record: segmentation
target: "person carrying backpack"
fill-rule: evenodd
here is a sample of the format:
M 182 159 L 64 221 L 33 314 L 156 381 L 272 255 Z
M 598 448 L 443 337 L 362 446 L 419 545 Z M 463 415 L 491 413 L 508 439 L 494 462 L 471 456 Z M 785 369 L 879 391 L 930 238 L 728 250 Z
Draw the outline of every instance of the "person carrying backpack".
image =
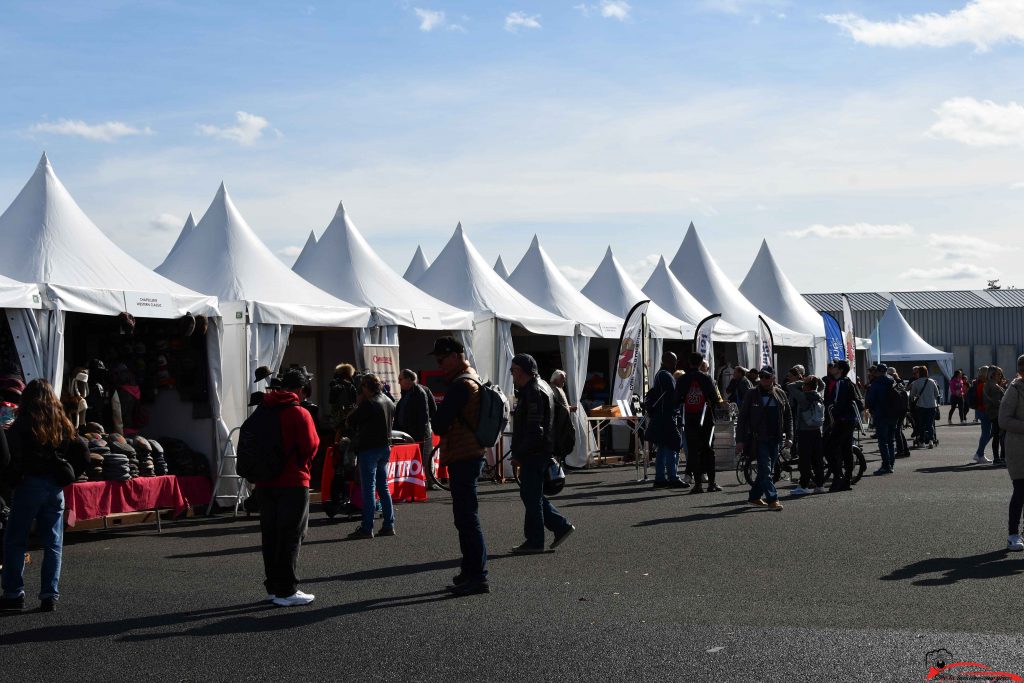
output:
M 825 413 L 823 399 L 824 383 L 814 375 L 809 375 L 803 379 L 800 393 L 795 394 L 795 409 L 794 416 L 795 430 L 799 435 L 796 445 L 799 456 L 800 479 L 797 487 L 791 490 L 790 495 L 798 496 L 813 493 L 824 493 L 824 473 L 823 440 L 822 434 Z
M 452 336 L 436 339 L 431 353 L 449 386 L 444 398 L 438 407 L 432 427 L 441 439 L 439 449 L 440 466 L 447 468 L 451 496 L 454 525 L 457 529 L 462 557 L 459 573 L 453 578 L 451 592 L 460 596 L 490 592 L 487 567 L 487 549 L 480 523 L 477 490 L 477 482 L 484 468 L 486 449 L 477 438 L 475 430 L 480 421 L 483 388 L 479 377 L 467 360 L 464 345 Z
M 243 424 L 239 439 L 239 464 L 244 466 L 247 450 L 270 451 L 264 457 L 277 461 L 270 466 L 278 472 L 269 478 L 253 481 L 258 493 L 262 551 L 264 563 L 267 599 L 279 606 L 296 606 L 311 603 L 316 596 L 298 590 L 297 565 L 299 550 L 307 528 L 309 511 L 310 465 L 319 445 L 319 438 L 310 413 L 300 406 L 305 376 L 298 371 L 288 370 L 280 379 L 281 386 L 267 391 L 261 404 Z
M 682 444 L 678 429 L 675 424 L 674 416 L 678 406 L 675 392 L 676 383 L 672 373 L 676 366 L 677 358 L 673 352 L 665 352 L 662 357 L 662 364 L 644 400 L 647 422 L 644 434 L 645 440 L 656 447 L 654 488 L 686 488 L 690 486 L 678 477 L 678 454 Z
M 889 474 L 894 472 L 896 441 L 895 435 L 897 420 L 903 416 L 898 411 L 898 390 L 895 386 L 895 381 L 887 374 L 888 366 L 880 363 L 876 368 L 876 375 L 869 386 L 865 402 L 871 413 L 876 432 L 881 460 L 881 466 L 873 473 L 877 476 Z
M 715 453 L 711 443 L 714 425 L 714 409 L 723 402 L 710 376 L 699 370 L 704 357 L 698 352 L 692 352 L 688 357 L 689 369 L 676 381 L 675 398 L 684 419 L 684 432 L 687 446 L 686 451 L 688 460 L 692 459 L 694 483 L 690 494 L 704 494 L 702 474 L 707 476 L 707 492 L 718 492 L 723 489 L 716 483 Z
M 518 401 L 513 417 L 512 442 L 512 460 L 519 465 L 520 496 L 525 508 L 524 531 L 525 541 L 511 551 L 516 554 L 543 553 L 546 528 L 555 534 L 550 549 L 556 549 L 576 529 L 544 495 L 544 476 L 554 454 L 554 398 L 550 387 L 538 375 L 538 367 L 534 358 L 527 354 L 517 354 L 511 361 L 511 374 L 518 393 Z

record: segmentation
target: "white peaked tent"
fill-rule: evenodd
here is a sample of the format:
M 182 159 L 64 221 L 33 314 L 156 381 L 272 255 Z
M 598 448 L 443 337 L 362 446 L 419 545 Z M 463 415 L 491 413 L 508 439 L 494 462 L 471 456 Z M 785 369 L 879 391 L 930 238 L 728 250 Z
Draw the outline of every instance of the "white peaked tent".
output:
M 509 272 L 506 267 L 503 261 L 501 256 L 499 255 L 494 265 L 494 269 L 497 274 L 503 279 L 508 280 Z
M 939 350 L 929 344 L 910 326 L 900 312 L 894 300 L 890 302 L 889 306 L 878 324 L 875 339 L 876 346 L 872 348 L 871 355 L 876 358 L 880 356 L 881 361 L 936 361 L 941 371 L 948 380 L 953 375 L 953 354 Z
M 601 263 L 582 291 L 586 297 L 603 308 L 625 318 L 636 303 L 650 298 L 635 284 L 618 261 L 609 246 Z M 696 327 L 676 318 L 652 301 L 647 310 L 647 316 L 650 344 L 647 365 L 652 374 L 660 365 L 664 339 L 678 340 L 692 338 Z
M 670 314 L 695 327 L 712 313 L 691 295 L 668 268 L 666 260 L 662 256 L 643 289 L 644 294 Z M 752 332 L 742 330 L 720 320 L 714 328 L 713 340 L 723 342 L 753 342 Z
M 429 267 L 429 263 L 423 253 L 421 246 L 418 245 L 414 254 L 403 276 L 404 279 L 414 284 Z
M 473 312 L 475 323 L 473 333 L 462 333 L 467 347 L 471 352 L 474 365 L 484 380 L 491 380 L 510 396 L 512 389 L 510 372 L 511 360 L 514 355 L 511 326 L 516 324 L 534 334 L 572 337 L 575 333 L 576 323 L 557 316 L 531 302 L 495 273 L 468 239 L 459 222 L 452 237 L 428 269 L 416 283 L 419 288 L 453 306 Z
M 776 345 L 802 347 L 812 347 L 814 343 L 813 334 L 793 331 L 760 311 L 731 282 L 710 255 L 691 221 L 684 239 L 669 268 L 683 286 L 707 308 L 721 314 L 723 321 L 743 330 L 755 331 L 759 329 L 758 316 L 762 315 L 769 326 Z M 756 349 L 748 346 L 747 353 L 753 358 Z M 749 358 L 743 360 L 749 363 Z
M 563 338 L 561 351 L 566 367 L 566 392 L 571 405 L 578 404 L 586 379 L 591 337 L 618 339 L 623 322 L 621 318 L 599 307 L 573 287 L 540 245 L 535 235 L 529 249 L 506 281 L 529 300 L 550 312 L 577 323 L 576 335 Z M 570 466 L 580 467 L 586 465 L 590 446 L 587 439 L 577 439 L 576 451 L 566 460 Z M 577 434 L 591 434 L 583 412 L 578 410 L 573 416 L 577 423 Z
M 0 275 L 0 309 L 16 309 L 41 308 L 41 300 L 38 285 L 20 282 Z
M 194 230 L 156 271 L 200 291 L 215 293 L 220 299 L 223 318 L 223 343 L 216 354 L 211 347 L 209 355 L 216 385 L 211 394 L 223 395 L 222 407 L 214 406 L 221 438 L 226 437 L 229 429 L 240 425 L 247 415 L 247 403 L 252 384 L 252 370 L 263 365 L 276 369 L 281 365 L 293 325 L 328 327 L 364 327 L 370 319 L 370 310 L 338 299 L 311 284 L 289 269 L 259 238 L 237 210 L 222 182 L 211 204 Z
M 473 330 L 473 313 L 453 307 L 429 295 L 395 273 L 372 248 L 347 215 L 343 205 L 339 203 L 336 213 L 318 242 L 315 252 L 294 267 L 295 273 L 328 292 L 342 296 L 356 304 L 369 307 L 372 313 L 370 328 L 356 330 L 356 358 L 362 358 L 362 345 L 373 343 L 398 344 L 398 326 L 431 330 Z
M 304 245 L 292 267 L 292 271 L 300 272 L 300 269 L 304 268 L 315 252 L 318 242 L 314 232 L 311 230 L 306 242 Z
M 190 212 L 187 217 L 185 223 L 176 240 L 167 254 L 173 254 L 180 245 L 191 233 L 195 228 L 195 221 L 192 213 Z
M 814 339 L 814 363 L 813 372 L 820 375 L 824 374 L 828 360 L 823 317 L 803 297 L 792 284 L 776 262 L 766 240 L 763 240 L 758 253 L 739 290 L 748 300 L 766 315 L 790 329 L 812 335 Z
M 62 386 L 65 314 L 69 312 L 116 316 L 125 311 L 136 317 L 174 319 L 189 313 L 217 316 L 217 298 L 198 293 L 158 275 L 126 253 L 107 237 L 84 213 L 61 182 L 44 153 L 32 177 L 0 218 L 0 274 L 22 282 L 38 284 L 46 309 L 36 312 L 25 310 L 8 314 L 26 379 L 45 378 L 55 387 Z

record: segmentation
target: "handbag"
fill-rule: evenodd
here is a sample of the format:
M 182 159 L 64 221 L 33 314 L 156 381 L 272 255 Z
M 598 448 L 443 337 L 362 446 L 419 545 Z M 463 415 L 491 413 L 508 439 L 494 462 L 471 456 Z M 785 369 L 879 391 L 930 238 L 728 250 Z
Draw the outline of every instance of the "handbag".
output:
M 63 446 L 60 452 L 54 452 L 50 475 L 58 485 L 62 488 L 69 486 L 77 480 L 77 475 L 73 466 L 69 460 L 65 457 L 71 442 L 67 441 Z
M 566 475 L 561 463 L 556 458 L 551 458 L 545 468 L 544 477 L 544 491 L 545 495 L 550 496 L 556 495 L 562 491 L 566 482 Z

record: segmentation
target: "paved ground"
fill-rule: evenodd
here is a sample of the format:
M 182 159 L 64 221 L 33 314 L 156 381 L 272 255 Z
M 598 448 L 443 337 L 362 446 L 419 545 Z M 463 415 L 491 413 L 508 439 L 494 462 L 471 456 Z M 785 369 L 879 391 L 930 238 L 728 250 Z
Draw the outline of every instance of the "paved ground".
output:
M 256 518 L 201 520 L 168 525 L 160 536 L 151 528 L 69 534 L 60 608 L 55 614 L 26 613 L 0 619 L 0 671 L 6 680 L 139 679 L 174 680 L 306 679 L 403 680 L 647 680 L 666 674 L 685 681 L 923 681 L 926 652 L 944 647 L 958 657 L 1024 675 L 1018 619 L 1024 556 L 1003 553 L 1009 481 L 1005 471 L 966 465 L 977 439 L 978 427 L 940 427 L 941 447 L 898 461 L 895 476 L 866 478 L 850 493 L 821 495 L 791 502 L 779 513 L 745 507 L 746 489 L 727 474 L 724 493 L 689 496 L 634 483 L 632 467 L 574 473 L 557 503 L 580 529 L 557 553 L 514 558 L 506 551 L 520 540 L 521 506 L 513 486 L 483 485 L 482 510 L 490 551 L 493 594 L 453 600 L 442 590 L 455 571 L 456 542 L 446 493 L 428 503 L 398 507 L 399 537 L 353 542 L 340 540 L 355 524 L 331 522 L 315 511 L 301 563 L 305 589 L 318 595 L 310 607 L 283 609 L 263 604 Z M 29 586 L 38 586 L 38 565 L 32 565 Z

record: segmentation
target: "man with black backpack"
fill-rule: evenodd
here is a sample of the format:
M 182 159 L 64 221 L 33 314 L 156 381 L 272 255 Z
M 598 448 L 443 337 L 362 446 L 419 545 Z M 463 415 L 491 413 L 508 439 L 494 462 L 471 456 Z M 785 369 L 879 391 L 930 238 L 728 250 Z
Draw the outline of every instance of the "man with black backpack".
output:
M 266 393 L 261 404 L 243 424 L 239 436 L 237 472 L 254 483 L 259 492 L 261 537 L 266 579 L 267 598 L 278 606 L 293 606 L 309 604 L 315 596 L 298 590 L 297 565 L 299 549 L 307 528 L 309 508 L 310 465 L 319 445 L 319 439 L 310 413 L 300 406 L 302 388 L 306 381 L 304 373 L 289 369 L 280 379 L 281 386 Z
M 671 352 L 666 352 L 662 355 L 660 371 L 656 374 L 644 400 L 644 405 L 647 423 L 644 432 L 645 440 L 656 447 L 655 466 L 655 479 L 652 488 L 689 488 L 689 485 L 678 477 L 678 454 L 682 446 L 680 434 L 675 422 L 675 417 L 677 412 L 676 381 L 673 375 L 677 362 L 677 356 Z
M 683 416 L 688 459 L 693 461 L 694 484 L 689 494 L 701 494 L 705 492 L 703 485 L 703 476 L 707 476 L 707 492 L 718 492 L 723 490 L 716 482 L 715 452 L 712 443 L 714 424 L 714 409 L 724 403 L 710 376 L 699 369 L 704 360 L 700 352 L 691 352 L 688 358 L 689 369 L 677 380 L 675 388 L 675 402 Z
M 518 354 L 511 360 L 511 374 L 518 393 L 518 402 L 513 416 L 512 447 L 513 462 L 519 465 L 520 493 L 525 509 L 524 531 L 525 541 L 511 551 L 517 554 L 544 553 L 545 527 L 555 534 L 550 549 L 555 549 L 576 529 L 544 495 L 544 482 L 545 472 L 551 464 L 555 449 L 554 426 L 554 397 L 550 386 L 539 377 L 537 362 L 529 354 Z
M 444 399 L 438 407 L 432 427 L 440 437 L 440 465 L 447 469 L 451 496 L 454 524 L 457 530 L 462 557 L 460 571 L 453 579 L 452 593 L 461 596 L 490 592 L 487 576 L 487 550 L 480 523 L 477 493 L 477 483 L 485 464 L 486 449 L 477 438 L 475 431 L 481 420 L 482 392 L 483 386 L 476 372 L 467 361 L 463 344 L 451 336 L 436 339 L 431 353 L 449 385 Z

